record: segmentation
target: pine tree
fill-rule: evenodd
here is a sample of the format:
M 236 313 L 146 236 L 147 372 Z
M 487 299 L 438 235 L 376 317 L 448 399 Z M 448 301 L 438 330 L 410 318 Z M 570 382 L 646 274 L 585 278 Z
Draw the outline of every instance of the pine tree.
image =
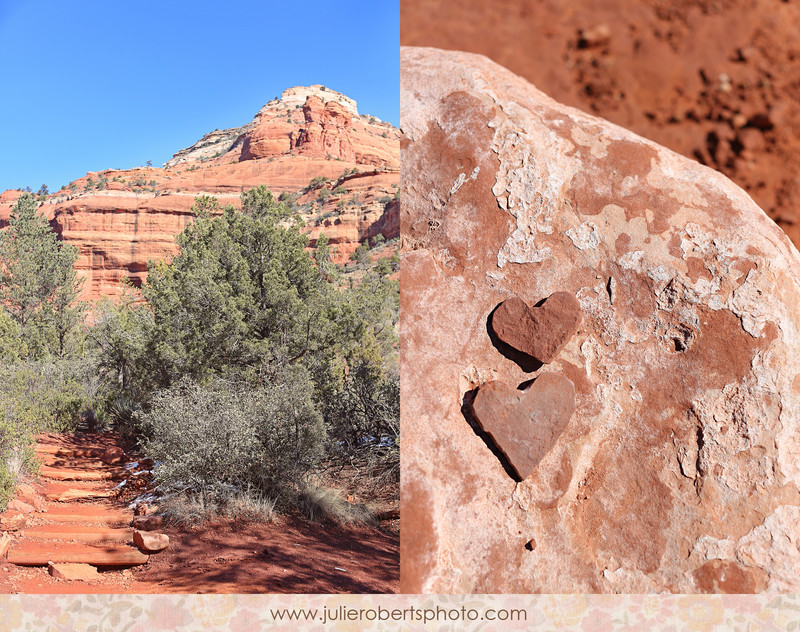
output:
M 49 354 L 65 356 L 68 338 L 81 320 L 83 308 L 77 301 L 81 285 L 73 266 L 79 254 L 77 248 L 61 243 L 45 216 L 39 212 L 35 196 L 31 194 L 22 194 L 12 209 L 8 228 L 0 234 L 0 304 L 17 324 L 26 346 L 29 357 L 43 357 Z

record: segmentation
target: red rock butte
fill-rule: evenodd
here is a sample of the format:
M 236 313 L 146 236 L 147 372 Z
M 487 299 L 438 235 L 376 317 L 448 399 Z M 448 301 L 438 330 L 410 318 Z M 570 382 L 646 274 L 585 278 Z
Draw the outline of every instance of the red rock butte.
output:
M 312 203 L 304 218 L 311 247 L 322 232 L 336 248 L 336 261 L 345 261 L 360 243 L 381 233 L 386 240 L 399 236 L 399 203 L 395 194 L 399 185 L 400 146 L 398 129 L 370 115 L 359 115 L 355 101 L 322 85 L 289 88 L 261 108 L 252 121 L 240 127 L 210 132 L 190 147 L 180 150 L 161 168 L 147 166 L 124 170 L 114 169 L 88 173 L 45 199 L 41 208 L 64 242 L 77 246 L 80 253 L 76 267 L 85 279 L 82 298 L 89 301 L 121 294 L 124 278 L 139 286 L 146 279 L 148 260 L 162 260 L 177 252 L 175 238 L 193 218 L 191 208 L 197 195 L 214 195 L 222 205 L 239 206 L 242 191 L 264 184 L 277 196 L 283 192 L 298 194 L 297 204 Z M 21 192 L 11 190 L 0 193 L 0 228 L 7 226 L 10 212 Z M 328 178 L 325 182 L 309 188 L 314 178 Z M 323 186 L 331 194 L 320 197 Z

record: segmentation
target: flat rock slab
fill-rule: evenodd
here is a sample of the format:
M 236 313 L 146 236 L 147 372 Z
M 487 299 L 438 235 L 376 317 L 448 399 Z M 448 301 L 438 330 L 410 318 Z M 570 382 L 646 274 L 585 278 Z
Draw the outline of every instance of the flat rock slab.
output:
M 96 567 L 88 564 L 68 563 L 51 563 L 48 564 L 48 571 L 50 575 L 58 579 L 71 580 L 86 581 L 99 580 L 100 576 Z
M 75 500 L 85 500 L 103 498 L 109 498 L 115 493 L 111 490 L 104 491 L 100 490 L 74 489 L 67 489 L 67 490 L 47 494 L 48 499 L 60 502 L 69 502 Z
M 30 566 L 45 566 L 51 562 L 58 563 L 69 563 L 90 564 L 96 566 L 127 566 L 145 564 L 149 556 L 132 547 L 121 545 L 115 545 L 97 546 L 82 544 L 60 543 L 56 545 L 29 541 L 21 544 L 13 544 L 8 554 L 8 562 L 19 565 Z
M 483 429 L 502 452 L 521 480 L 525 480 L 555 444 L 567 425 L 575 409 L 575 393 L 573 383 L 562 375 L 548 373 L 539 376 L 528 389 L 521 391 L 499 381 L 487 383 L 479 388 L 472 405 L 473 414 Z
M 115 480 L 126 477 L 124 470 L 82 470 L 60 469 L 43 467 L 40 472 L 41 476 L 52 480 L 69 481 L 94 481 Z
M 133 537 L 133 530 L 130 529 L 75 525 L 65 525 L 39 525 L 26 528 L 22 535 L 32 539 L 65 540 L 84 542 L 131 542 Z
M 500 340 L 519 351 L 545 364 L 550 363 L 576 333 L 581 320 L 580 304 L 573 294 L 566 292 L 556 292 L 550 296 L 538 307 L 530 307 L 525 301 L 518 297 L 509 298 L 499 305 L 492 315 L 492 329 Z
M 70 448 L 61 446 L 47 445 L 36 445 L 34 451 L 38 454 L 44 454 L 67 458 L 93 458 L 98 459 L 102 457 L 105 452 L 105 448 Z
M 130 524 L 132 517 L 130 513 L 106 511 L 89 506 L 86 506 L 96 510 L 93 512 L 80 512 L 76 511 L 79 507 L 70 507 L 68 511 L 64 510 L 55 510 L 42 513 L 37 517 L 49 522 L 70 524 L 79 523 L 93 523 L 98 524 L 126 526 Z

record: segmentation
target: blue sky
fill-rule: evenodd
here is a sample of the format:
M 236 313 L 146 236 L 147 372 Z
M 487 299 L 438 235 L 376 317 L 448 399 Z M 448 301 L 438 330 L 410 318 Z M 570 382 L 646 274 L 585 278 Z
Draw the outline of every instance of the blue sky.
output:
M 399 125 L 399 0 L 304 0 L 300 2 L 261 0 L 221 0 L 214 2 L 178 0 L 0 0 L 0 190 L 29 186 L 36 191 L 44 182 L 52 192 L 88 171 L 144 165 L 148 160 L 159 166 L 175 152 L 195 142 L 208 131 L 241 125 L 251 120 L 261 106 L 290 86 L 320 83 L 356 99 L 359 111 Z

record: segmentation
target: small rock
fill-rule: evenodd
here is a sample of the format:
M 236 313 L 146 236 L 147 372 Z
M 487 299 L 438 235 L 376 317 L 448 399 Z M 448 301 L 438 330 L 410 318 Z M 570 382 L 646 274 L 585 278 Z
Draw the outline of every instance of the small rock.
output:
M 6 512 L 0 516 L 0 531 L 15 531 L 23 528 L 26 526 L 27 520 L 24 514 L 13 512 Z
M 747 117 L 740 113 L 733 115 L 731 120 L 731 124 L 733 128 L 738 129 L 744 127 L 747 123 Z
M 133 518 L 131 525 L 134 529 L 144 531 L 153 531 L 159 529 L 163 526 L 163 517 L 154 515 L 148 516 L 137 516 Z
M 16 490 L 15 497 L 16 499 L 33 507 L 37 511 L 44 511 L 46 507 L 46 503 L 44 500 L 36 491 L 32 486 L 25 484 L 18 484 Z
M 169 538 L 166 534 L 158 533 L 152 533 L 139 530 L 135 530 L 133 538 L 134 542 L 142 551 L 149 552 L 158 552 L 166 549 L 169 545 Z
M 104 464 L 112 465 L 122 463 L 126 457 L 124 451 L 118 447 L 114 446 L 106 449 L 101 456 L 100 459 Z
M 611 36 L 611 29 L 605 24 L 601 24 L 589 29 L 579 31 L 578 48 L 590 48 L 603 46 L 609 43 Z
M 142 468 L 147 469 L 151 469 L 155 466 L 155 462 L 154 460 L 149 458 L 144 458 L 146 459 L 141 459 L 139 462 L 139 466 Z
M 18 511 L 24 514 L 28 514 L 34 512 L 34 507 L 20 500 L 15 498 L 10 501 L 7 506 L 7 510 Z
M 10 547 L 12 540 L 11 536 L 5 533 L 0 534 L 0 558 L 4 557 Z
M 134 512 L 134 516 L 145 516 L 149 513 L 148 506 L 144 503 L 140 503 L 135 506 Z
M 50 575 L 57 579 L 89 581 L 99 579 L 99 574 L 96 567 L 88 564 L 70 563 L 58 563 L 48 562 L 48 571 Z

